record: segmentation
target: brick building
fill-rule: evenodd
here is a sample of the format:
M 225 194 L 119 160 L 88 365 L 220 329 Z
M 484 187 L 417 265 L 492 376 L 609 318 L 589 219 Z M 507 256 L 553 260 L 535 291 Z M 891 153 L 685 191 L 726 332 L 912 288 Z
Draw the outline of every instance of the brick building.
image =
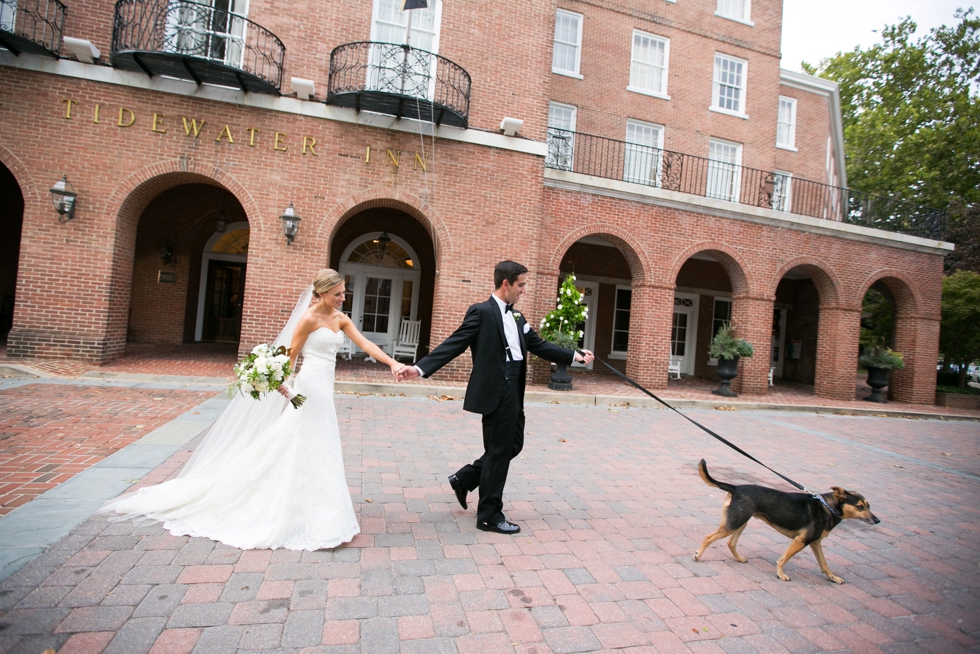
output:
M 529 0 L 506 3 L 429 0 L 429 8 L 402 13 L 398 0 L 288 4 L 272 0 L 92 0 L 64 6 L 55 0 L 1 0 L 0 65 L 0 278 L 8 356 L 76 357 L 103 363 L 123 355 L 127 342 L 176 343 L 213 340 L 238 342 L 241 351 L 277 333 L 299 292 L 319 268 L 329 264 L 348 276 L 349 310 L 371 339 L 390 347 L 402 320 L 420 320 L 422 352 L 450 334 L 468 304 L 489 296 L 493 263 L 509 257 L 529 266 L 532 284 L 522 309 L 535 321 L 551 308 L 560 276 L 574 271 L 591 307 L 583 343 L 652 389 L 665 388 L 672 358 L 686 375 L 712 375 L 706 346 L 718 325 L 731 319 L 758 354 L 741 362 L 738 384 L 743 393 L 766 394 L 769 376 L 813 384 L 819 397 L 853 398 L 861 301 L 871 286 L 884 292 L 895 307 L 894 344 L 908 364 L 893 375 L 892 397 L 921 404 L 933 402 L 943 253 L 950 249 L 923 208 L 887 204 L 847 190 L 837 89 L 833 83 L 778 68 L 782 0 Z M 56 213 L 50 188 L 65 176 L 77 199 Z M 281 218 L 290 206 L 300 219 L 297 233 L 287 240 Z M 461 377 L 468 363 L 463 361 L 439 375 Z

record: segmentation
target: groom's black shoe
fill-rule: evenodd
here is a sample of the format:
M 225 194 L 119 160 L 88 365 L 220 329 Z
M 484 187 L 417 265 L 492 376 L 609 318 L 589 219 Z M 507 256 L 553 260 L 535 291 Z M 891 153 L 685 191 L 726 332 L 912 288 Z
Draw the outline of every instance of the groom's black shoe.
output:
M 467 490 L 462 485 L 460 481 L 455 474 L 449 476 L 449 482 L 454 491 L 457 498 L 460 504 L 465 511 L 468 507 L 467 500 Z
M 494 524 L 477 521 L 477 528 L 481 530 L 486 531 L 512 535 L 516 534 L 520 532 L 520 528 L 518 525 L 511 523 L 506 520 L 503 520 L 498 523 Z

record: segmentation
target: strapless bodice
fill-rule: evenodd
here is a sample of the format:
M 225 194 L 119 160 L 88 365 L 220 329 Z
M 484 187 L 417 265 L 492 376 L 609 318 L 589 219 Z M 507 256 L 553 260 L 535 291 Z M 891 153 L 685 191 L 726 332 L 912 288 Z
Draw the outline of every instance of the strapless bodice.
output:
M 334 362 L 338 351 L 344 341 L 345 335 L 343 332 L 335 332 L 326 327 L 320 327 L 312 332 L 308 336 L 303 348 L 304 359 L 309 359 L 314 358 Z

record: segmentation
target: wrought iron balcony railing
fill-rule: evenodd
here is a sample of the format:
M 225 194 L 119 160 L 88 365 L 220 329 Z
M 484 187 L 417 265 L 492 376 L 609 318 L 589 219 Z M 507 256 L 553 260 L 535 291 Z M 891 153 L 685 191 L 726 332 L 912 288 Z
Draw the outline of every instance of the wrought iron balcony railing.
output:
M 790 174 L 765 171 L 726 162 L 561 129 L 549 128 L 545 167 L 628 182 L 812 217 L 842 222 L 942 241 L 945 234 L 946 212 L 892 198 L 884 197 L 794 177 Z
M 0 0 L 0 45 L 16 55 L 22 53 L 45 55 L 59 58 L 66 12 L 66 6 L 58 0 Z
M 116 4 L 111 59 L 113 67 L 144 72 L 150 76 L 162 75 L 204 83 L 240 88 L 244 91 L 278 95 L 281 89 L 285 49 L 282 41 L 269 31 L 238 13 L 187 0 L 121 0 Z
M 331 52 L 327 97 L 327 104 L 367 111 L 466 128 L 468 121 L 471 81 L 469 74 L 460 66 L 441 56 L 402 44 L 367 42 L 354 42 L 339 46 Z

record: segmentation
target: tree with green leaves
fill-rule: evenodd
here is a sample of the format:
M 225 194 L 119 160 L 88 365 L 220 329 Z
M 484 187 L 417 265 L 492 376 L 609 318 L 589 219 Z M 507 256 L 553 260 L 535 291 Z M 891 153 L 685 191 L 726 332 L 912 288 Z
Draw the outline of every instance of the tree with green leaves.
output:
M 915 39 L 916 23 L 909 17 L 895 25 L 884 26 L 881 42 L 864 49 L 859 47 L 821 61 L 816 67 L 803 62 L 804 71 L 839 82 L 849 187 L 947 211 L 957 203 L 967 208 L 980 203 L 980 44 L 980 20 L 971 8 L 955 12 L 956 25 L 933 28 L 928 35 Z M 976 213 L 950 212 L 950 234 L 955 234 L 960 221 L 977 220 Z
M 943 279 L 942 318 L 940 329 L 940 351 L 946 358 L 959 366 L 959 384 L 961 388 L 966 386 L 967 367 L 972 362 L 980 359 L 980 274 L 970 271 L 960 270 Z

